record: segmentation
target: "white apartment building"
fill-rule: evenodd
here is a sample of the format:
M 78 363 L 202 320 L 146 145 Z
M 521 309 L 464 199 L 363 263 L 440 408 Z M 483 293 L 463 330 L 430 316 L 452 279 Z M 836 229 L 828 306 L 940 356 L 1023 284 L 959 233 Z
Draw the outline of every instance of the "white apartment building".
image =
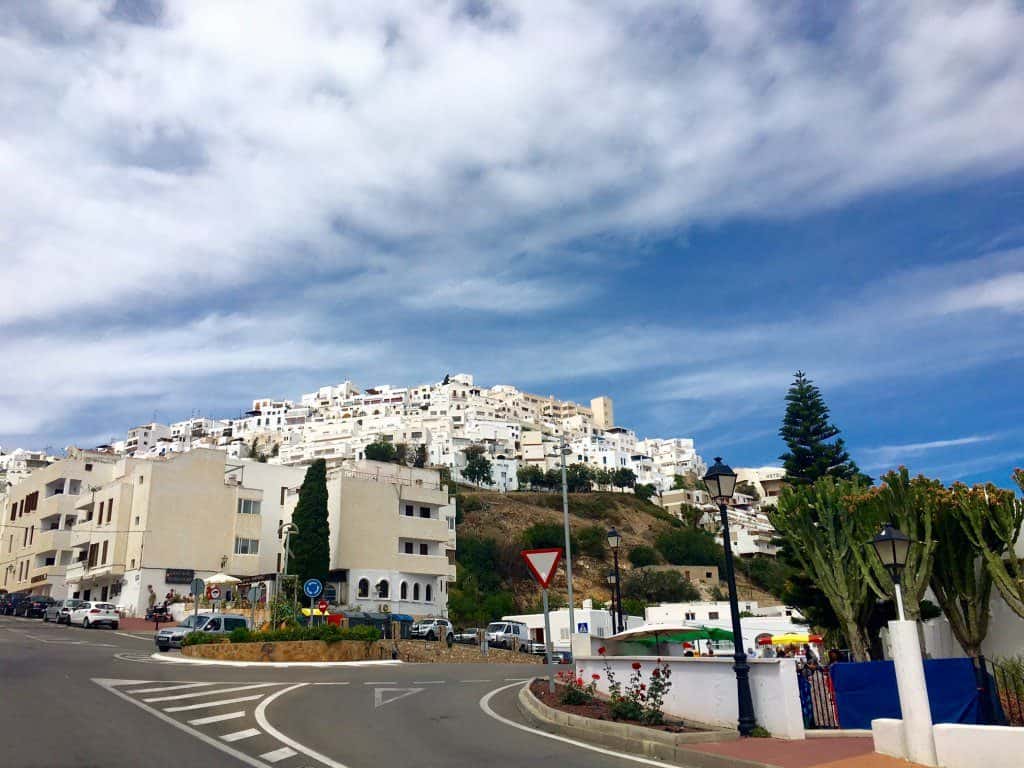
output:
M 20 449 L 16 449 L 9 453 L 4 453 L 0 449 L 0 493 L 4 493 L 7 488 L 15 485 L 27 477 L 34 471 L 47 466 L 57 459 L 47 456 L 45 452 Z
M 588 635 L 598 638 L 607 638 L 615 633 L 611 611 L 606 609 L 595 609 L 591 600 L 582 600 L 582 607 L 574 608 L 573 617 L 576 624 L 575 633 Z M 568 651 L 571 643 L 568 608 L 549 611 L 553 650 Z M 527 625 L 530 642 L 545 642 L 543 613 L 502 616 L 502 620 L 522 622 Z M 623 619 L 627 629 L 643 626 L 644 621 L 641 617 L 625 615 Z
M 168 426 L 153 422 L 129 429 L 124 447 L 125 452 L 131 454 L 139 453 L 140 454 L 149 452 L 152 448 L 162 441 L 166 442 L 173 440 L 171 430 Z
M 759 505 L 775 506 L 785 480 L 785 468 L 768 466 L 757 468 L 736 468 L 737 482 L 748 482 L 756 489 L 760 497 Z
M 88 496 L 97 488 L 108 482 L 114 473 L 116 456 L 94 452 L 72 451 L 69 457 L 37 469 L 11 488 L 0 511 L 0 587 L 8 591 L 51 596 L 58 599 L 66 597 L 65 572 L 77 556 L 72 543 L 72 530 L 77 518 L 76 504 L 84 496 Z
M 357 461 L 330 472 L 328 477 L 329 519 L 331 530 L 331 570 L 328 578 L 329 594 L 333 594 L 337 603 L 363 610 L 410 614 L 414 616 L 447 616 L 448 584 L 455 582 L 455 507 L 441 486 L 439 472 L 371 461 Z

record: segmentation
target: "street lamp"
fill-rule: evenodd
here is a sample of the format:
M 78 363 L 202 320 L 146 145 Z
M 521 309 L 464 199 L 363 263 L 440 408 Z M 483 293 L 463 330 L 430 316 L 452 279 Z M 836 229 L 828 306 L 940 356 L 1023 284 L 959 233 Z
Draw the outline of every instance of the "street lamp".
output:
M 607 536 L 608 543 L 613 553 L 614 570 L 612 575 L 609 576 L 609 583 L 614 585 L 614 602 L 617 607 L 617 622 L 613 620 L 613 628 L 617 632 L 621 632 L 625 630 L 621 593 L 620 575 L 618 551 L 622 541 L 621 536 L 614 527 L 608 531 Z
M 894 584 L 899 621 L 905 620 L 900 581 L 901 574 L 906 564 L 911 541 L 909 537 L 898 529 L 891 522 L 885 524 L 879 534 L 874 537 L 872 544 L 885 570 L 889 572 Z
M 738 475 L 723 463 L 721 457 L 716 457 L 715 462 L 703 478 L 709 494 L 718 505 L 720 513 L 725 561 L 726 578 L 728 586 L 734 649 L 734 669 L 737 681 L 738 709 L 738 731 L 743 736 L 749 736 L 755 727 L 756 723 L 749 680 L 749 668 L 742 635 L 729 526 L 727 502 L 733 495 Z
M 611 598 L 609 611 L 611 619 L 612 634 L 617 634 L 616 604 L 616 587 L 618 580 L 618 574 L 614 571 L 608 573 L 607 578 Z
M 570 641 L 573 634 L 577 630 L 574 621 L 574 605 L 573 588 L 571 540 L 567 488 L 567 474 L 565 456 L 572 450 L 566 445 L 564 435 L 562 435 L 559 449 L 562 486 L 565 561 L 566 569 L 568 605 L 568 616 L 570 635 Z

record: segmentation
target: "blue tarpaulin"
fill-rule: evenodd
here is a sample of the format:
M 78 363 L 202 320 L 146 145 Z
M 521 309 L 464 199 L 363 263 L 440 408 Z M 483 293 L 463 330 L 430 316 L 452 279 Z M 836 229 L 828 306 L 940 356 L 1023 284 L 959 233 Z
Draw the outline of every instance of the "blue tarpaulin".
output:
M 893 663 L 889 660 L 880 662 L 840 663 L 831 665 L 830 669 L 841 727 L 870 729 L 872 718 L 902 718 Z M 980 722 L 977 685 L 973 663 L 969 658 L 957 659 L 937 659 L 923 661 L 933 723 L 953 723 L 976 724 Z

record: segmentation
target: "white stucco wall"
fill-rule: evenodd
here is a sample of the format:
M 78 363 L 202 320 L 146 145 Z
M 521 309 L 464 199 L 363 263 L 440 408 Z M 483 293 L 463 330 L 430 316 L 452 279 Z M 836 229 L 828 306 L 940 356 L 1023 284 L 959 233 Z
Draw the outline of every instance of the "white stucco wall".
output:
M 738 717 L 736 680 L 732 658 L 711 657 L 675 658 L 662 659 L 670 665 L 672 685 L 665 700 L 664 711 L 675 717 L 728 728 L 736 728 Z M 805 738 L 794 659 L 754 659 L 749 661 L 751 692 L 757 722 L 778 738 L 801 739 Z M 592 674 L 599 674 L 598 689 L 605 693 L 609 692 L 605 664 L 609 664 L 617 679 L 625 684 L 632 671 L 631 666 L 634 661 L 641 663 L 644 681 L 649 682 L 651 670 L 657 665 L 657 658 L 649 656 L 611 657 L 591 657 L 576 658 L 576 669 L 582 671 L 584 680 L 590 680 Z
M 958 724 L 940 724 L 933 727 L 938 764 L 944 768 L 975 768 L 980 765 L 989 768 L 1018 768 L 1024 760 L 1024 729 L 1017 727 L 967 725 Z

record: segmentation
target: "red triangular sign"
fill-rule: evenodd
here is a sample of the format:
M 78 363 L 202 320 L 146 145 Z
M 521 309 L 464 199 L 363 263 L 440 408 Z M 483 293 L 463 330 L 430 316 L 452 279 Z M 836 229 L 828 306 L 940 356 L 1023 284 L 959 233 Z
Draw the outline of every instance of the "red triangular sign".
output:
M 562 553 L 561 548 L 547 548 L 545 549 L 523 550 L 521 554 L 533 575 L 543 588 L 547 589 L 557 569 Z

